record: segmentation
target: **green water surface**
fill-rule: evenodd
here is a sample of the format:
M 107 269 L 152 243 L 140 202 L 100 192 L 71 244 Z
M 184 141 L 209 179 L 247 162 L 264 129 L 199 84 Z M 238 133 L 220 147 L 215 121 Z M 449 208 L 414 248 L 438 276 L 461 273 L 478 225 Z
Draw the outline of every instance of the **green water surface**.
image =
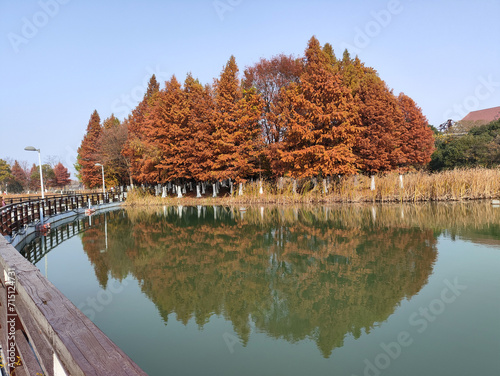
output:
M 372 206 L 368 205 L 293 207 L 165 207 L 148 210 L 121 210 L 95 215 L 55 229 L 43 239 L 37 239 L 22 250 L 56 286 L 143 369 L 150 375 L 407 375 L 500 375 L 500 209 L 484 202 L 476 203 Z M 33 256 L 36 247 L 49 253 L 43 258 Z

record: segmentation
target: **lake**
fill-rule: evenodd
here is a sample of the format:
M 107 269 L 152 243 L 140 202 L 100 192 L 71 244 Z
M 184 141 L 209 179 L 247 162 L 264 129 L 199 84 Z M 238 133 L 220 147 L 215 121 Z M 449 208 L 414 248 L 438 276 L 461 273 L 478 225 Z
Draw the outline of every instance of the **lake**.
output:
M 345 205 L 341 206 L 161 207 L 147 210 L 125 209 L 85 217 L 52 229 L 50 234 L 25 246 L 21 252 L 39 267 L 43 274 L 149 375 L 407 375 L 500 375 L 500 210 L 488 202 L 409 205 Z M 40 251 L 49 253 L 40 258 Z

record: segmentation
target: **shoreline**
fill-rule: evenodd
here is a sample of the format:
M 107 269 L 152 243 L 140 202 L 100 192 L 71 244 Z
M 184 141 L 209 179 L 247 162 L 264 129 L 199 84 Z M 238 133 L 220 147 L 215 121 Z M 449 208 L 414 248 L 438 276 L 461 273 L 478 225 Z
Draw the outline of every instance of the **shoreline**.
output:
M 228 186 L 221 186 L 217 197 L 212 197 L 212 188 L 208 189 L 202 198 L 196 198 L 196 189 L 188 190 L 184 197 L 179 198 L 171 192 L 167 192 L 167 197 L 162 198 L 139 188 L 134 189 L 128 192 L 125 206 L 140 205 L 230 205 L 271 204 L 276 205 L 299 204 L 318 204 L 389 203 L 446 202 L 453 202 L 477 200 L 495 200 L 500 198 L 500 168 L 493 169 L 476 168 L 450 170 L 438 173 L 416 172 L 404 174 L 392 173 L 372 178 L 364 175 L 351 175 L 332 180 L 309 179 L 295 180 L 288 178 L 277 180 L 245 182 L 243 188 L 243 196 L 234 190 L 231 195 Z
M 251 205 L 263 205 L 267 206 L 272 205 L 278 206 L 297 205 L 331 205 L 384 204 L 388 205 L 401 204 L 415 204 L 438 203 L 462 203 L 469 202 L 492 201 L 500 197 L 483 197 L 459 199 L 452 198 L 448 199 L 437 199 L 405 200 L 397 199 L 371 200 L 367 199 L 353 200 L 342 200 L 326 197 L 322 198 L 294 197 L 272 197 L 260 198 L 246 197 L 237 198 L 229 196 L 223 197 L 202 197 L 204 198 L 188 197 L 179 198 L 175 197 L 147 197 L 135 198 L 130 201 L 127 200 L 122 203 L 122 207 L 144 207 L 167 206 L 183 205 L 184 206 L 209 206 L 213 205 L 218 206 Z

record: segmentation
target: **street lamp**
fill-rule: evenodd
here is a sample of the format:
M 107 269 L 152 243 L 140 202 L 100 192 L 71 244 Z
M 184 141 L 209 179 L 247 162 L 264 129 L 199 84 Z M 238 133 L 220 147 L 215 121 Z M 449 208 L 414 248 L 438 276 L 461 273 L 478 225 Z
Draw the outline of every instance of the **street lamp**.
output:
M 37 151 L 38 153 L 39 162 L 40 174 L 41 190 L 42 198 L 42 202 L 44 202 L 44 189 L 43 182 L 42 165 L 41 160 L 40 149 L 36 149 L 36 148 L 32 146 L 28 146 L 23 150 L 30 151 Z M 43 203 L 40 207 L 40 222 L 42 226 L 44 223 Z
M 105 192 L 105 188 L 104 171 L 104 165 L 103 165 L 99 163 L 95 163 L 95 166 L 101 166 L 102 170 L 102 175 L 103 195 Z
M 44 199 L 44 189 L 43 182 L 42 167 L 40 151 L 40 149 L 36 149 L 36 148 L 32 146 L 28 146 L 24 148 L 24 150 L 29 151 L 37 151 L 38 153 L 39 163 L 40 173 L 41 189 L 42 195 L 42 199 Z

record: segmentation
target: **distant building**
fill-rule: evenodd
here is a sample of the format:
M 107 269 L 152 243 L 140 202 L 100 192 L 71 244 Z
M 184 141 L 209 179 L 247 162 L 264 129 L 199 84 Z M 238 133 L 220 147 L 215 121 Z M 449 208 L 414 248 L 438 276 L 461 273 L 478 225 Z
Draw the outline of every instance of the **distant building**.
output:
M 469 128 L 473 126 L 478 126 L 486 124 L 500 119 L 500 106 L 476 111 L 473 111 L 466 115 L 460 122 L 465 128 Z

